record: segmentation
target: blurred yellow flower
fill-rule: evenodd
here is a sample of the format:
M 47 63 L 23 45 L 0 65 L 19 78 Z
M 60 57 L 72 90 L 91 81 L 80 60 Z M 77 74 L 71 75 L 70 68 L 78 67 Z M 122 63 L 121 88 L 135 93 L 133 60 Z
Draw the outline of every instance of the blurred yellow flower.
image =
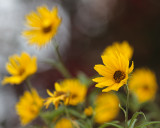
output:
M 20 120 L 22 125 L 25 125 L 29 123 L 37 117 L 39 113 L 41 108 L 42 108 L 43 104 L 43 99 L 40 97 L 35 89 L 31 89 L 33 90 L 31 92 L 27 91 L 25 91 L 23 96 L 21 97 L 19 102 L 16 105 L 16 109 L 17 113 L 20 117 Z
M 90 106 L 86 108 L 85 109 L 84 111 L 85 115 L 90 116 L 93 114 L 93 108 Z
M 35 56 L 31 58 L 27 53 L 24 52 L 20 55 L 22 56 L 14 55 L 10 57 L 9 56 L 9 61 L 6 65 L 6 70 L 13 76 L 7 76 L 3 79 L 2 83 L 3 85 L 8 83 L 13 84 L 19 84 L 24 81 L 27 77 L 33 74 L 37 71 L 37 67 L 36 58 Z
M 59 85 L 59 83 L 55 83 L 55 91 L 56 92 L 52 93 L 49 91 L 47 91 L 50 97 L 46 99 L 46 101 L 44 105 L 46 105 L 47 108 L 51 102 L 52 103 L 53 103 L 57 109 L 59 103 L 61 102 L 59 101 L 64 101 L 64 104 L 67 105 L 77 105 L 79 103 L 83 102 L 85 98 L 87 90 L 86 86 L 80 83 L 81 82 L 77 79 L 67 79 L 63 80 Z
M 101 123 L 108 122 L 114 119 L 118 115 L 119 111 L 119 100 L 117 96 L 115 94 L 111 93 L 103 93 L 99 95 L 98 96 L 95 101 L 95 114 L 94 119 L 96 123 Z
M 66 118 L 63 118 L 61 119 L 56 123 L 55 128 L 74 128 L 71 121 L 70 120 Z
M 123 41 L 122 43 L 118 42 L 114 42 L 111 46 L 106 47 L 106 49 L 104 50 L 102 55 L 111 54 L 112 54 L 112 52 L 116 50 L 120 52 L 124 55 L 129 59 L 131 59 L 133 54 L 133 49 L 129 44 L 127 41 Z
M 104 65 L 98 64 L 99 65 L 95 65 L 94 69 L 101 75 L 104 77 L 99 77 L 92 80 L 95 82 L 97 82 L 96 87 L 103 88 L 107 86 L 109 86 L 101 91 L 106 92 L 113 90 L 118 91 L 119 88 L 125 84 L 126 84 L 128 78 L 128 74 L 133 71 L 134 66 L 133 65 L 133 61 L 131 66 L 129 69 L 129 59 L 125 56 L 119 52 L 117 51 L 115 51 L 111 53 L 113 54 L 109 54 L 102 56 L 102 58 Z
M 54 93 L 51 93 L 48 89 L 47 92 L 50 97 L 48 97 L 45 101 L 44 105 L 45 105 L 47 109 L 52 102 L 54 104 L 56 109 L 57 109 L 60 102 L 61 101 L 65 101 L 66 99 L 69 95 L 69 94 L 65 92 L 60 91 L 59 92 L 57 88 L 59 88 L 59 85 L 56 85 L 55 88 L 56 92 L 55 90 Z
M 28 40 L 30 42 L 28 43 L 32 45 L 34 44 L 40 47 L 41 47 L 47 44 L 56 34 L 59 26 L 61 22 L 61 20 L 58 16 L 58 9 L 57 7 L 53 8 L 50 12 L 46 6 L 42 6 L 37 8 L 37 12 L 32 12 L 28 15 L 26 17 L 27 25 L 29 28 L 29 30 L 24 31 L 23 34 Z
M 129 82 L 129 87 L 130 91 L 134 93 L 137 97 L 139 102 L 145 102 L 151 100 L 153 100 L 155 96 L 158 86 L 156 81 L 156 77 L 154 73 L 153 71 L 152 73 L 152 71 L 148 69 L 142 68 L 143 69 L 138 69 L 133 73 L 131 78 Z

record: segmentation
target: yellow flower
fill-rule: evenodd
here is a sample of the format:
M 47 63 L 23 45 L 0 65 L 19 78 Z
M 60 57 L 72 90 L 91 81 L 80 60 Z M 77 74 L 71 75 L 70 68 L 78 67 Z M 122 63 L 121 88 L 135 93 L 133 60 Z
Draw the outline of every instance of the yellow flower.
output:
M 151 100 L 153 100 L 155 96 L 158 86 L 156 81 L 156 77 L 154 73 L 155 72 L 150 71 L 152 70 L 141 68 L 143 69 L 137 69 L 133 74 L 129 82 L 129 87 L 130 91 L 131 91 L 137 96 L 138 100 L 140 103 L 145 102 Z
M 126 41 L 121 42 L 123 43 L 115 42 L 110 46 L 105 49 L 103 53 L 103 55 L 109 54 L 113 54 L 111 53 L 116 50 L 120 52 L 128 58 L 131 59 L 133 54 L 133 48 L 129 45 L 130 44 Z
M 36 57 L 35 56 L 31 58 L 27 53 L 24 52 L 20 55 L 22 56 L 14 55 L 10 57 L 9 56 L 9 61 L 6 65 L 6 69 L 12 76 L 7 77 L 6 76 L 2 82 L 3 85 L 8 83 L 13 84 L 19 84 L 24 81 L 27 77 L 35 73 L 37 69 Z
M 95 108 L 95 115 L 94 119 L 96 123 L 101 123 L 108 122 L 114 119 L 118 115 L 119 111 L 119 101 L 118 97 L 114 94 L 110 93 L 104 93 L 100 94 L 96 99 L 95 104 L 96 105 Z
M 50 12 L 46 6 L 42 6 L 37 8 L 37 12 L 32 12 L 28 15 L 26 17 L 27 25 L 29 28 L 29 30 L 24 31 L 23 34 L 28 40 L 30 45 L 35 44 L 40 47 L 44 46 L 46 44 L 54 37 L 57 32 L 59 26 L 61 22 L 61 20 L 58 16 L 58 11 L 57 7 L 53 8 Z
M 43 104 L 46 106 L 47 109 L 52 102 L 54 104 L 56 109 L 57 109 L 60 102 L 61 101 L 66 101 L 66 99 L 69 95 L 69 94 L 65 92 L 60 91 L 59 92 L 57 88 L 59 88 L 59 86 L 55 86 L 55 90 L 57 90 L 53 92 L 55 93 L 51 93 L 48 89 L 47 92 L 50 97 L 49 97 L 44 101 L 47 101 Z
M 87 116 L 91 116 L 93 114 L 93 110 L 91 106 L 90 106 L 86 108 L 85 108 L 84 112 Z
M 43 99 L 40 97 L 35 89 L 31 89 L 33 90 L 30 92 L 26 91 L 22 97 L 21 97 L 19 102 L 16 105 L 16 109 L 17 113 L 20 117 L 21 124 L 24 125 L 28 124 L 29 123 L 37 117 L 41 108 L 43 105 Z
M 101 75 L 104 77 L 99 77 L 92 80 L 95 82 L 97 82 L 96 87 L 103 88 L 107 86 L 109 86 L 101 91 L 106 92 L 113 90 L 118 91 L 119 88 L 125 84 L 126 84 L 128 78 L 128 74 L 131 72 L 132 72 L 134 66 L 133 65 L 133 61 L 131 66 L 129 69 L 129 59 L 125 56 L 119 52 L 117 51 L 113 52 L 111 53 L 113 54 L 109 54 L 102 56 L 102 58 L 104 65 L 98 64 L 100 65 L 95 65 L 94 69 Z
M 64 101 L 65 105 L 77 105 L 79 103 L 83 102 L 87 91 L 87 89 L 85 85 L 81 84 L 79 80 L 75 79 L 66 79 L 61 82 L 60 81 L 60 85 L 59 83 L 55 83 L 55 91 L 56 92 L 52 93 L 49 91 L 47 91 L 50 97 L 46 99 L 45 105 L 46 105 L 47 108 L 51 102 L 52 103 L 53 103 L 57 109 L 59 103 L 61 102 L 59 101 Z
M 55 128 L 74 128 L 71 121 L 70 120 L 66 118 L 63 118 L 61 119 L 56 123 Z

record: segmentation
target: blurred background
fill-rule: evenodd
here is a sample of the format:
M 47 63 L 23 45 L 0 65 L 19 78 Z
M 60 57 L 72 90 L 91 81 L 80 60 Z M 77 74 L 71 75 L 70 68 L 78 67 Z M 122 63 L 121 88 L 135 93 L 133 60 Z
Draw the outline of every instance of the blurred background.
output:
M 25 15 L 36 9 L 37 6 L 47 5 L 50 10 L 53 6 L 57 6 L 59 10 L 59 15 L 63 20 L 56 37 L 56 39 L 59 43 L 60 47 L 60 52 L 64 60 L 67 67 L 74 76 L 80 71 L 85 72 L 88 76 L 92 76 L 97 73 L 93 69 L 94 65 L 102 62 L 100 56 L 105 47 L 112 44 L 115 41 L 122 41 L 127 40 L 134 48 L 134 52 L 133 59 L 135 64 L 135 68 L 143 67 L 147 67 L 155 71 L 158 84 L 160 84 L 160 13 L 160 0 L 0 0 L 0 80 L 7 74 L 5 67 L 5 63 L 8 61 L 8 57 L 15 53 L 20 54 L 23 50 L 33 55 L 38 56 L 38 71 L 31 79 L 34 86 L 38 91 L 42 97 L 46 97 L 46 88 L 52 89 L 55 81 L 63 78 L 61 74 L 50 66 L 41 62 L 46 58 L 55 58 L 54 51 L 51 43 L 44 48 L 39 49 L 34 46 L 28 46 L 26 40 L 21 36 L 21 32 L 25 29 Z M 0 86 L 0 128 L 16 128 L 20 127 L 19 121 L 15 111 L 15 104 L 23 93 L 25 89 L 22 82 L 22 85 L 14 86 Z

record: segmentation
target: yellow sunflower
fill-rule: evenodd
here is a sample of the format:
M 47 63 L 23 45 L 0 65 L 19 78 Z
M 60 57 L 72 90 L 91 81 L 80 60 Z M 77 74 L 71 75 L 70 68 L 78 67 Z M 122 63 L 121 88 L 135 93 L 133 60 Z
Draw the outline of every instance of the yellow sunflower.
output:
M 81 83 L 80 82 L 78 79 L 66 79 L 61 82 L 60 81 L 60 85 L 59 83 L 55 83 L 55 89 L 54 93 L 52 93 L 49 91 L 47 91 L 50 97 L 46 99 L 46 101 L 44 105 L 46 105 L 47 108 L 51 102 L 52 103 L 53 103 L 57 109 L 59 103 L 61 102 L 59 101 L 64 101 L 65 105 L 73 105 L 73 106 L 78 104 L 79 103 L 83 102 L 85 98 L 87 90 L 86 86 Z
M 66 101 L 66 98 L 68 98 L 69 94 L 65 92 L 63 92 L 60 90 L 58 89 L 60 88 L 59 85 L 55 85 L 55 90 L 57 90 L 53 92 L 53 93 L 48 90 L 47 91 L 47 92 L 50 97 L 48 97 L 45 101 L 44 105 L 45 105 L 47 109 L 52 102 L 54 104 L 56 109 L 57 109 L 60 102 L 61 101 Z
M 137 98 L 140 103 L 145 102 L 151 100 L 152 100 L 156 97 L 155 96 L 158 86 L 156 81 L 156 77 L 154 73 L 154 72 L 150 71 L 152 70 L 141 68 L 143 69 L 138 69 L 133 73 L 131 78 L 129 82 L 129 87 L 130 91 L 134 93 L 137 97 Z
M 113 90 L 118 91 L 120 87 L 126 84 L 128 78 L 128 74 L 132 72 L 134 66 L 133 65 L 133 61 L 131 66 L 129 69 L 129 59 L 125 56 L 119 52 L 117 51 L 113 52 L 111 53 L 113 54 L 109 54 L 102 56 L 102 58 L 104 65 L 98 64 L 99 65 L 95 65 L 94 69 L 101 75 L 104 77 L 99 77 L 92 80 L 95 82 L 97 82 L 96 87 L 103 88 L 107 86 L 109 86 L 101 91 L 106 92 Z
M 106 49 L 105 47 L 105 50 L 104 50 L 102 55 L 111 54 L 112 54 L 113 51 L 117 50 L 130 59 L 132 58 L 133 53 L 133 49 L 129 44 L 127 41 L 123 41 L 122 43 L 118 42 L 114 42 L 110 47 L 109 45 Z
M 23 34 L 28 40 L 30 45 L 35 44 L 40 47 L 44 46 L 46 44 L 54 37 L 57 32 L 59 26 L 61 22 L 61 18 L 58 17 L 58 11 L 57 7 L 53 8 L 50 12 L 46 6 L 42 6 L 37 8 L 37 12 L 31 12 L 28 16 L 27 14 L 26 19 L 27 23 L 26 23 L 29 28 L 29 30 L 24 31 Z
M 90 106 L 86 108 L 85 109 L 84 111 L 85 115 L 90 116 L 93 114 L 93 108 Z
M 41 108 L 42 108 L 43 104 L 43 99 L 40 97 L 35 89 L 31 89 L 33 90 L 31 92 L 27 91 L 24 94 L 20 99 L 20 100 L 16 105 L 16 109 L 17 113 L 20 117 L 21 124 L 24 125 L 28 124 L 29 123 L 37 117 L 39 113 Z
M 95 114 L 94 119 L 96 123 L 101 123 L 99 124 L 106 122 L 108 122 L 114 119 L 118 115 L 119 111 L 119 100 L 117 96 L 115 94 L 111 93 L 103 93 L 99 95 L 98 96 L 95 101 Z
M 3 85 L 8 83 L 13 84 L 19 84 L 24 81 L 27 77 L 33 74 L 37 71 L 37 67 L 36 58 L 35 56 L 31 58 L 27 53 L 24 52 L 20 55 L 22 56 L 14 55 L 10 57 L 9 56 L 9 61 L 6 65 L 6 67 L 7 71 L 13 76 L 7 76 L 3 79 L 2 83 Z
M 74 128 L 71 121 L 70 120 L 66 118 L 63 118 L 61 119 L 56 123 L 55 128 Z

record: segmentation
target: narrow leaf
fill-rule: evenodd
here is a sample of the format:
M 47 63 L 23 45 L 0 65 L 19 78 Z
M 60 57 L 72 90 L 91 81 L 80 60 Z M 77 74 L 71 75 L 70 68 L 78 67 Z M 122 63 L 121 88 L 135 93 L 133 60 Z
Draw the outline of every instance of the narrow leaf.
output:
M 105 128 L 110 126 L 114 126 L 116 128 L 123 128 L 123 127 L 115 123 L 119 123 L 116 121 L 108 123 L 106 123 L 101 125 L 99 128 Z
M 134 128 L 142 128 L 149 125 L 156 124 L 160 124 L 160 121 L 149 121 L 151 122 L 146 122 Z
M 134 128 L 135 124 L 137 120 L 138 119 L 134 119 L 133 122 L 129 128 Z M 131 121 L 131 120 L 130 119 L 130 121 Z M 130 125 L 130 122 L 129 123 Z
M 56 117 L 57 117 L 63 113 L 64 113 L 64 108 L 62 107 L 60 107 L 56 110 L 44 112 L 41 112 L 40 115 L 41 118 L 47 121 L 51 121 Z
M 87 118 L 86 117 L 84 114 L 80 113 L 73 109 L 68 109 L 68 112 L 72 115 L 79 118 L 83 119 Z
M 121 105 L 122 104 L 119 104 L 119 108 L 124 112 L 124 115 L 126 115 L 126 111 L 125 110 Z
M 139 115 L 143 115 L 146 121 L 146 119 L 145 114 L 142 112 L 138 112 L 134 113 L 134 114 L 131 119 L 129 124 L 129 128 L 131 128 L 131 127 L 133 123 L 137 117 Z

